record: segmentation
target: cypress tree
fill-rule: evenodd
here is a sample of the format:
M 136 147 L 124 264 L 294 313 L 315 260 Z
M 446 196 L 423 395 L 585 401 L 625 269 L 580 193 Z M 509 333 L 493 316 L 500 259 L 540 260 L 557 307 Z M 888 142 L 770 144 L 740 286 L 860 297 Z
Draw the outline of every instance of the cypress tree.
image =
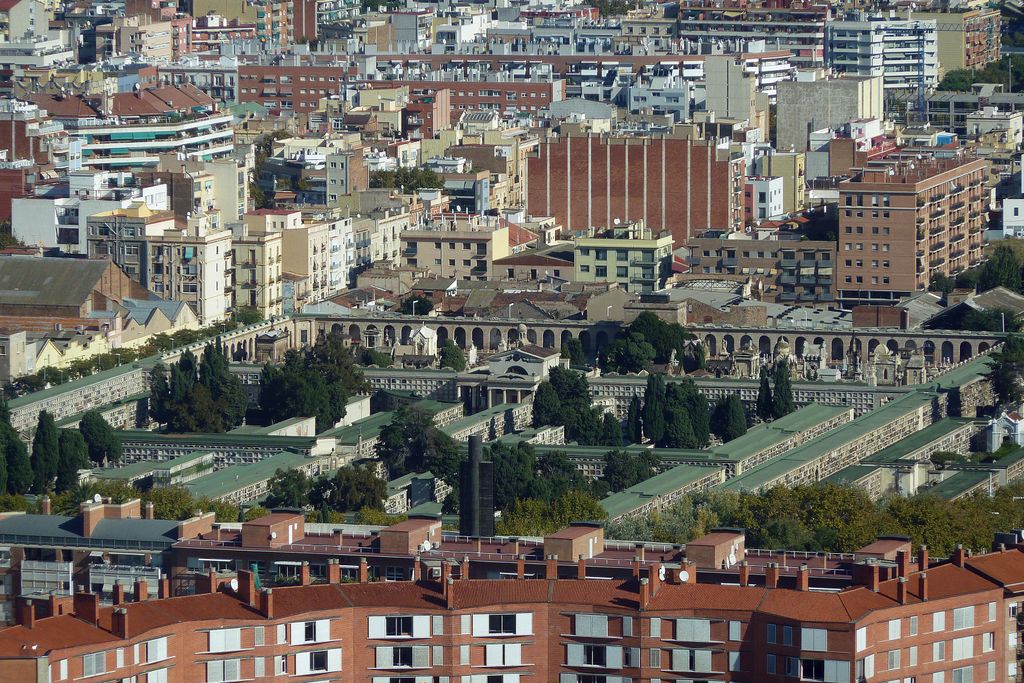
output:
M 778 419 L 793 412 L 795 409 L 790 378 L 789 366 L 787 361 L 780 361 L 776 366 L 774 374 L 774 387 L 772 397 L 772 414 L 774 418 Z
M 57 474 L 59 455 L 59 435 L 54 419 L 48 411 L 40 411 L 36 430 L 33 440 L 32 467 L 33 471 L 33 488 L 36 493 L 44 493 L 50 489 Z
M 638 396 L 634 395 L 631 400 L 629 405 L 626 426 L 626 441 L 638 444 L 643 442 L 643 436 L 641 412 L 642 411 L 641 402 Z
M 644 400 L 643 413 L 643 430 L 646 437 L 657 444 L 662 440 L 665 429 L 665 383 L 664 376 L 660 374 L 653 374 L 648 377 Z
M 756 404 L 756 414 L 759 419 L 763 421 L 770 421 L 773 417 L 773 398 L 769 380 L 767 367 L 761 367 L 760 382 Z

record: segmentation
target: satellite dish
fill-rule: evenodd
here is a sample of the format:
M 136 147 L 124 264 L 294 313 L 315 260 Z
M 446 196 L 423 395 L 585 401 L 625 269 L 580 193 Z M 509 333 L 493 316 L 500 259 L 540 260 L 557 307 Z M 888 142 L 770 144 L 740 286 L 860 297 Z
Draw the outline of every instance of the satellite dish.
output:
M 728 557 L 727 562 L 729 567 L 731 567 L 735 565 L 737 561 L 737 559 L 735 553 L 731 553 Z
M 432 545 L 430 541 L 429 540 L 425 540 L 420 546 L 420 550 L 424 552 L 430 551 L 432 549 Z
M 270 533 L 270 537 L 272 540 L 277 538 L 277 533 L 273 531 Z
M 613 224 L 616 226 L 618 226 L 620 224 L 620 220 L 618 217 L 613 220 Z
M 685 570 L 680 570 L 679 575 L 679 581 L 682 583 L 687 583 L 689 580 L 689 573 Z
M 93 495 L 93 501 L 94 503 L 98 503 L 102 502 L 102 498 L 100 494 L 98 493 Z
M 238 578 L 232 578 L 229 583 L 230 588 L 233 592 L 237 592 L 238 591 L 239 583 L 237 579 Z
M 658 576 L 660 581 L 664 581 L 666 576 L 666 570 L 664 566 L 663 566 L 659 568 Z

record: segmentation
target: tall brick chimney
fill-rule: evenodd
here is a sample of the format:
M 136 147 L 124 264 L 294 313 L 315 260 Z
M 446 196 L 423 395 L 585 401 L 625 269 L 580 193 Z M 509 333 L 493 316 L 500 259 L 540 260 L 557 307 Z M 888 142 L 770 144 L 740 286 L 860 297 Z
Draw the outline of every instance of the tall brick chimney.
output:
M 369 571 L 367 562 L 365 558 L 361 558 L 359 562 L 358 569 L 358 579 L 359 583 L 368 583 L 369 579 Z
M 639 605 L 641 610 L 646 609 L 650 602 L 650 596 L 651 598 L 649 580 L 646 578 L 641 578 L 639 588 Z
M 134 600 L 137 602 L 142 602 L 148 599 L 149 595 L 148 583 L 142 579 L 138 579 L 134 585 Z
M 46 515 L 52 514 L 52 503 L 50 498 L 48 495 L 44 495 L 40 503 L 40 510 L 41 514 Z
M 341 583 L 341 566 L 338 560 L 334 558 L 328 559 L 327 568 L 327 580 L 329 584 L 337 584 Z
M 908 577 L 910 573 L 911 560 L 910 556 L 910 552 L 903 550 L 898 550 L 896 559 L 897 569 L 897 577 Z
M 919 547 L 918 554 L 918 571 L 925 572 L 929 567 L 929 554 L 928 545 L 923 544 Z
M 798 570 L 796 578 L 796 586 L 797 590 L 806 592 L 809 591 L 809 569 L 807 564 L 801 564 Z
M 918 575 L 918 593 L 921 600 L 926 602 L 928 599 L 928 589 L 927 572 L 920 572 Z
M 545 578 L 550 579 L 558 579 L 558 559 L 553 555 L 547 555 L 545 562 Z
M 577 561 L 577 579 L 586 579 L 586 560 L 584 556 L 580 555 Z
M 909 599 L 908 592 L 908 584 L 909 582 L 907 578 L 902 576 L 898 578 L 897 589 L 897 601 L 902 605 L 907 604 Z
M 112 604 L 116 606 L 125 603 L 125 587 L 118 581 L 116 581 L 113 587 Z
M 260 595 L 260 600 L 259 611 L 266 619 L 274 619 L 273 600 L 273 596 L 272 589 L 267 588 L 262 591 Z
M 958 544 L 955 549 L 952 556 L 952 561 L 955 566 L 960 567 L 964 567 L 967 555 L 965 550 L 962 545 Z
M 17 623 L 30 629 L 34 627 L 35 623 L 36 612 L 34 603 L 30 600 L 22 597 L 17 598 L 16 615 L 16 619 Z
M 99 596 L 92 593 L 76 593 L 74 596 L 73 610 L 76 617 L 86 622 L 94 625 L 98 624 L 99 608 Z
M 123 607 L 114 608 L 112 615 L 112 629 L 115 635 L 123 639 L 130 639 L 127 608 Z
M 739 569 L 738 582 L 740 586 L 748 586 L 750 581 L 750 569 L 749 564 L 745 559 L 739 563 Z
M 780 570 L 777 563 L 768 563 L 765 568 L 765 587 L 770 589 L 777 588 L 780 574 Z

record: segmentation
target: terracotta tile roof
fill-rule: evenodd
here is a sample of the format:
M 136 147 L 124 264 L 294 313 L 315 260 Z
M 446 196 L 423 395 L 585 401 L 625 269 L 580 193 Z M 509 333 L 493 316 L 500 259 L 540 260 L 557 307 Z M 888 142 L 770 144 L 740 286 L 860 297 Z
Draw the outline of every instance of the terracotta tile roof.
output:
M 927 571 L 928 600 L 932 600 L 992 590 L 998 588 L 996 584 L 967 569 L 949 563 L 931 567 Z M 879 593 L 895 601 L 897 597 L 898 578 L 880 583 Z M 919 602 L 918 581 L 919 572 L 913 572 L 908 577 L 908 594 L 910 602 Z
M 38 620 L 32 629 L 21 626 L 13 626 L 0 631 L 0 657 L 26 656 L 31 651 L 36 657 L 54 649 L 68 647 L 68 644 L 84 645 L 117 641 L 121 640 L 109 632 L 71 616 L 66 615 Z M 36 651 L 30 650 L 35 645 Z
M 456 609 L 465 609 L 495 604 L 538 603 L 547 602 L 549 593 L 549 580 L 534 580 L 458 581 L 452 584 L 453 594 L 453 604 Z
M 513 248 L 535 241 L 537 239 L 537 235 L 531 231 L 517 224 L 509 223 L 509 245 Z
M 763 613 L 796 620 L 812 622 L 848 622 L 862 615 L 859 614 L 852 615 L 838 593 L 803 592 L 781 589 L 767 590 L 758 610 Z M 892 601 L 886 601 L 890 606 Z
M 251 620 L 260 613 L 256 610 L 245 605 L 234 596 L 223 593 L 214 593 L 170 598 L 154 601 L 123 604 L 127 611 L 130 634 L 140 634 L 173 624 L 206 621 Z M 108 631 L 112 630 L 112 616 L 113 608 L 100 609 L 100 627 Z
M 1024 590 L 1024 553 L 1019 549 L 1011 549 L 1005 551 L 992 553 L 971 558 L 966 561 L 967 568 L 1007 588 L 1014 590 Z M 929 571 L 929 579 L 931 576 L 931 571 Z
M 46 110 L 50 116 L 57 118 L 86 118 L 98 116 L 98 111 L 79 96 L 72 96 L 59 98 L 46 94 L 32 94 L 29 99 L 42 109 Z
M 718 610 L 725 609 L 740 611 L 753 611 L 758 607 L 768 590 L 758 587 L 727 586 L 711 584 L 663 584 L 652 598 L 649 606 L 649 610 L 710 609 Z

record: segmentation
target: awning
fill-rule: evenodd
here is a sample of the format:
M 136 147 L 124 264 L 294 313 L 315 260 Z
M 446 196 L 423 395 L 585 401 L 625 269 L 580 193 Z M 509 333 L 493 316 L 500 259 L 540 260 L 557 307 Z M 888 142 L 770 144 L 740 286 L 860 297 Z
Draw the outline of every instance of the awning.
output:
M 290 566 L 299 566 L 303 565 L 301 561 L 275 561 L 274 563 L 275 565 Z
M 813 275 L 815 271 L 814 267 L 803 267 L 801 268 L 800 269 L 800 274 L 803 275 Z
M 824 275 L 831 275 L 832 273 L 832 267 L 820 267 L 818 273 Z

